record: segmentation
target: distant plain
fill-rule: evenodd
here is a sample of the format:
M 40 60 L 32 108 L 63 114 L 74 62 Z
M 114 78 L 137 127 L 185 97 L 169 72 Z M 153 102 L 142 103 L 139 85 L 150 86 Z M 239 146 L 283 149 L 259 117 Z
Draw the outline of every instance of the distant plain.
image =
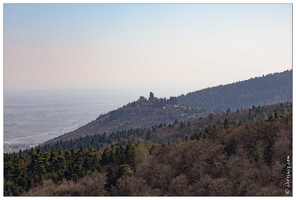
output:
M 128 103 L 136 100 L 141 96 L 148 96 L 150 90 L 118 90 L 77 90 L 55 91 L 4 91 L 4 134 L 3 138 L 4 144 L 4 152 L 10 152 L 28 148 L 44 142 L 66 133 L 74 130 L 94 120 L 101 115 L 123 106 Z M 173 90 L 155 90 L 157 95 L 168 98 L 171 96 L 180 94 L 177 89 Z

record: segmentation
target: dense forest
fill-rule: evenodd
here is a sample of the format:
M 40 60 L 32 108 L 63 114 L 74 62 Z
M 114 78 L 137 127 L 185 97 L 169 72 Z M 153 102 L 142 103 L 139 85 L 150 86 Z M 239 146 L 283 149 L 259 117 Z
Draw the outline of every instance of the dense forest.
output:
M 99 144 L 92 144 L 88 147 L 78 147 L 79 140 L 83 140 L 83 138 L 78 139 L 75 148 L 70 145 L 66 148 L 58 150 L 53 146 L 41 146 L 24 152 L 9 154 L 4 154 L 4 195 L 22 196 L 68 196 L 72 195 L 91 196 L 129 196 L 161 196 L 165 195 L 182 196 L 269 196 L 267 195 L 278 196 L 292 195 L 291 191 L 287 194 L 288 169 L 290 165 L 288 157 L 292 155 L 292 104 L 287 102 L 270 106 L 254 107 L 249 109 L 232 111 L 228 109 L 220 115 L 210 114 L 206 117 L 188 121 L 176 121 L 171 124 L 160 124 L 147 129 L 128 130 L 115 133 L 112 137 L 105 135 L 90 136 L 87 138 L 98 137 Z M 170 141 L 165 137 L 169 135 L 177 139 Z M 292 180 L 289 179 L 289 185 L 292 189 Z M 80 144 L 88 143 L 85 141 Z
M 248 80 L 237 82 L 235 83 L 208 88 L 177 97 L 177 101 L 182 104 L 187 105 L 193 107 L 197 107 L 211 110 L 212 111 L 226 110 L 228 108 L 235 110 L 235 109 L 246 108 L 250 107 L 253 105 L 257 106 L 261 105 L 265 105 L 277 103 L 285 101 L 292 101 L 292 70 L 288 70 L 280 73 L 269 74 L 265 76 L 252 78 Z

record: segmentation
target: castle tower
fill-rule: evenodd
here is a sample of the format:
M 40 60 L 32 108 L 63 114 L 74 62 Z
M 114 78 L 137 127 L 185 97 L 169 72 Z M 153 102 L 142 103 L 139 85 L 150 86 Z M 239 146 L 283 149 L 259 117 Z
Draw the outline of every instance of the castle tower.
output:
M 153 101 L 155 98 L 153 93 L 151 91 L 150 94 L 149 101 Z

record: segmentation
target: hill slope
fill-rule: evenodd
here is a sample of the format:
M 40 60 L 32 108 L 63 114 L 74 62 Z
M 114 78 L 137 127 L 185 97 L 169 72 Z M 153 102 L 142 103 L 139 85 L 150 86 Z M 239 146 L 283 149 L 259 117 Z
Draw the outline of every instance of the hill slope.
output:
M 101 134 L 105 133 L 108 135 L 113 132 L 119 131 L 127 129 L 136 128 L 150 127 L 153 125 L 161 123 L 172 123 L 176 120 L 186 120 L 198 118 L 203 116 L 207 114 L 207 110 L 196 108 L 192 108 L 188 106 L 177 104 L 175 96 L 167 100 L 164 98 L 157 99 L 159 98 L 154 97 L 153 93 L 150 93 L 150 97 L 148 101 L 145 97 L 142 97 L 137 101 L 128 104 L 116 110 L 114 110 L 106 114 L 100 116 L 95 120 L 84 126 L 76 130 L 63 135 L 53 139 L 45 143 L 54 143 L 61 140 L 68 140 L 86 136 L 87 135 Z
M 292 101 L 292 70 L 288 70 L 283 72 L 279 73 L 270 74 L 265 76 L 253 78 L 247 80 L 225 85 L 208 88 L 177 97 L 178 102 L 182 104 L 190 106 L 194 106 L 211 110 L 221 111 L 229 108 L 232 110 L 244 108 L 248 108 L 253 106 L 265 105 L 277 103 L 287 101 Z
M 77 149 L 83 147 L 87 149 L 91 147 L 103 147 L 112 144 L 120 144 L 125 145 L 133 141 L 140 141 L 144 142 L 148 140 L 158 143 L 173 143 L 182 138 L 191 138 L 194 133 L 194 137 L 202 137 L 202 132 L 210 132 L 214 126 L 224 126 L 236 124 L 236 125 L 240 125 L 248 121 L 269 120 L 283 116 L 289 115 L 292 111 L 292 103 L 288 102 L 283 103 L 257 107 L 253 106 L 252 108 L 239 111 L 228 112 L 219 114 L 210 114 L 205 117 L 188 121 L 176 121 L 172 124 L 164 124 L 154 125 L 148 128 L 141 128 L 125 130 L 114 132 L 107 136 L 106 134 L 97 134 L 90 136 L 88 136 L 74 140 L 53 143 L 47 145 L 47 144 L 36 147 L 41 151 L 46 152 L 50 152 L 52 148 L 59 150 L 67 150 L 73 148 Z
M 84 126 L 76 130 L 48 141 L 46 144 L 53 143 L 62 140 L 68 140 L 83 137 L 87 135 L 101 134 L 105 133 L 108 135 L 114 132 L 134 128 L 150 127 L 153 125 L 172 123 L 177 119 L 178 121 L 195 119 L 207 115 L 210 111 L 219 113 L 223 110 L 229 109 L 233 110 L 255 106 L 272 104 L 292 100 L 292 71 L 284 71 L 286 72 L 271 74 L 257 78 L 252 78 L 248 80 L 222 86 L 213 87 L 190 93 L 185 96 L 173 97 L 169 99 L 162 98 L 158 99 L 151 93 L 148 101 L 145 97 L 141 97 L 136 101 L 128 104 L 118 109 L 102 115 L 95 120 Z

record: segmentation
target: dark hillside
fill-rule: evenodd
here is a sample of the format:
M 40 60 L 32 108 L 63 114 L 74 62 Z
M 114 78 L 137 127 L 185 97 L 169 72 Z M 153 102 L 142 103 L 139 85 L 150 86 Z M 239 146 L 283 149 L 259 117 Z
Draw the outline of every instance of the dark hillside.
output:
M 247 80 L 225 85 L 208 88 L 177 97 L 178 102 L 185 105 L 198 107 L 211 110 L 212 111 L 220 111 L 225 110 L 229 108 L 233 110 L 244 108 L 248 108 L 254 105 L 255 106 L 272 104 L 287 101 L 292 101 L 292 70 L 288 71 L 289 70 L 279 73 L 269 74 L 265 76 L 253 78 Z
M 67 150 L 71 148 L 77 148 L 103 147 L 112 144 L 118 144 L 125 145 L 131 142 L 138 141 L 144 142 L 148 140 L 157 143 L 173 143 L 186 137 L 189 138 L 193 137 L 195 138 L 204 137 L 204 133 L 208 134 L 214 127 L 220 126 L 241 125 L 247 121 L 270 120 L 284 116 L 286 116 L 292 112 L 292 105 L 289 101 L 284 103 L 264 106 L 253 107 L 249 109 L 239 110 L 231 112 L 229 110 L 220 114 L 214 114 L 212 113 L 207 116 L 202 118 L 184 121 L 176 121 L 170 124 L 162 124 L 154 125 L 148 128 L 141 128 L 124 130 L 113 132 L 109 135 L 103 134 L 88 135 L 75 140 L 65 141 L 59 141 L 55 143 L 42 145 L 36 148 L 43 152 L 50 152 L 52 148 L 59 150 Z
M 195 119 L 206 115 L 207 113 L 206 109 L 193 108 L 183 105 L 178 104 L 175 97 L 172 97 L 169 99 L 162 98 L 158 99 L 151 92 L 149 100 L 143 97 L 136 101 L 128 104 L 116 110 L 114 110 L 106 114 L 100 116 L 95 120 L 84 126 L 76 130 L 53 139 L 45 143 L 54 143 L 61 140 L 68 140 L 83 137 L 87 135 L 102 134 L 106 133 L 108 135 L 113 132 L 120 131 L 128 129 L 132 129 L 150 127 L 153 125 L 163 123 L 173 123 L 176 119 L 180 121 L 185 120 Z
M 225 111 L 235 110 L 243 108 L 250 108 L 253 106 L 268 105 L 292 100 L 292 71 L 284 71 L 286 72 L 271 74 L 257 78 L 252 78 L 248 80 L 226 85 L 209 88 L 177 97 L 172 97 L 169 99 L 162 98 L 158 99 L 151 92 L 149 99 L 141 97 L 137 100 L 122 107 L 100 116 L 95 120 L 84 126 L 76 130 L 63 135 L 46 142 L 46 144 L 52 144 L 58 141 L 64 141 L 87 136 L 87 135 L 104 134 L 109 135 L 114 132 L 131 129 L 144 128 L 148 128 L 155 125 L 164 124 L 172 124 L 175 120 L 179 121 L 186 121 L 200 118 L 205 116 L 212 112 L 219 113 L 224 110 Z

